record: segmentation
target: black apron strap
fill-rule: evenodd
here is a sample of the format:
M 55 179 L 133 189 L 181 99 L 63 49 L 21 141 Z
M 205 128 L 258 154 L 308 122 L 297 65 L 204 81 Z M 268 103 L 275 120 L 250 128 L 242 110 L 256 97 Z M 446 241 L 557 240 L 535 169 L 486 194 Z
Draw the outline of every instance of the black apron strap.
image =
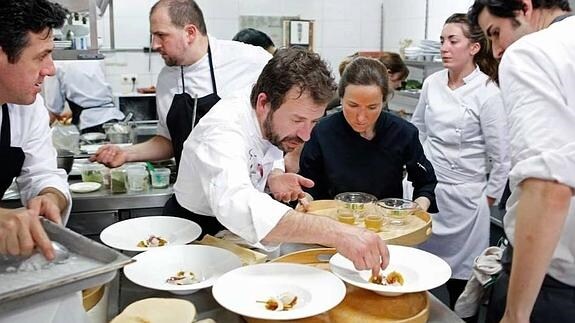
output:
M 211 78 L 212 82 L 213 92 L 216 96 L 217 94 L 217 88 L 216 83 L 215 76 L 212 59 L 211 48 L 209 44 L 208 45 L 208 55 L 210 71 Z
M 11 131 L 10 126 L 9 113 L 7 104 L 3 104 L 2 107 L 2 123 L 0 133 L 0 146 L 6 147 L 10 147 L 11 141 Z
M 185 89 L 184 74 L 184 67 L 182 66 L 180 66 L 181 70 L 181 74 L 182 88 L 182 93 L 186 93 Z

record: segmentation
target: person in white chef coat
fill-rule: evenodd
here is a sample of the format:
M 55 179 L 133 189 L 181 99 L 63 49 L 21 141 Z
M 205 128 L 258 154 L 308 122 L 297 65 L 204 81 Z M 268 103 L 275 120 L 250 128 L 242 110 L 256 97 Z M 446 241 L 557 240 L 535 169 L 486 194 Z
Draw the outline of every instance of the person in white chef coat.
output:
M 412 121 L 419 131 L 425 154 L 432 164 L 438 181 L 435 191 L 439 213 L 433 217 L 433 232 L 431 238 L 419 247 L 443 258 L 452 267 L 452 278 L 446 283 L 452 308 L 470 276 L 474 259 L 489 245 L 490 219 L 490 206 L 502 196 L 509 170 L 508 135 L 506 117 L 499 88 L 488 76 L 495 74 L 497 63 L 491 55 L 486 38 L 479 28 L 470 26 L 465 14 L 454 14 L 446 20 L 441 35 L 441 56 L 445 69 L 433 74 L 426 79 Z
M 333 247 L 354 262 L 357 269 L 370 269 L 376 274 L 388 264 L 388 251 L 386 245 L 378 235 L 363 228 L 346 225 L 330 219 L 298 212 L 277 200 L 287 201 L 305 197 L 302 188 L 314 185 L 313 181 L 293 173 L 284 173 L 282 166 L 283 152 L 293 151 L 309 140 L 312 128 L 324 114 L 327 104 L 333 96 L 336 86 L 327 66 L 318 55 L 304 49 L 290 48 L 278 51 L 264 68 L 250 95 L 239 93 L 237 97 L 222 100 L 202 119 L 185 142 L 178 177 L 174 189 L 178 201 L 198 217 L 214 217 L 224 227 L 256 247 L 271 251 L 283 242 L 315 243 Z
M 81 133 L 98 132 L 103 132 L 102 125 L 107 122 L 123 120 L 125 116 L 113 102 L 112 88 L 105 78 L 103 67 L 103 60 L 70 60 L 68 61 L 55 61 L 56 75 L 45 79 L 44 86 L 44 97 L 46 105 L 50 112 L 56 116 L 63 115 L 66 101 L 67 101 L 72 113 L 72 123 L 80 128 Z
M 146 142 L 121 149 L 114 145 L 107 145 L 98 150 L 92 159 L 105 164 L 110 167 L 116 167 L 131 161 L 163 160 L 175 157 L 176 164 L 180 165 L 180 158 L 184 142 L 195 124 L 222 98 L 228 97 L 233 93 L 244 88 L 251 87 L 255 82 L 263 67 L 272 56 L 262 48 L 228 40 L 219 40 L 212 36 L 208 35 L 202 11 L 194 0 L 161 0 L 152 7 L 150 14 L 150 27 L 153 38 L 152 48 L 160 53 L 166 64 L 158 76 L 156 97 L 159 122 L 156 136 Z M 190 215 L 173 196 L 164 206 L 164 214 L 190 218 Z M 205 223 L 200 223 L 204 233 L 214 234 L 218 224 L 207 219 Z
M 70 211 L 71 201 L 65 170 L 57 169 L 56 151 L 53 147 L 49 133 L 49 116 L 39 92 L 44 78 L 55 73 L 51 53 L 53 49 L 52 29 L 63 26 L 67 11 L 59 5 L 43 0 L 5 0 L 0 3 L 0 103 L 2 110 L 0 117 L 0 197 L 15 179 L 20 192 L 23 207 L 16 209 L 7 209 L 0 207 L 0 254 L 29 256 L 36 247 L 49 259 L 54 258 L 54 251 L 40 221 L 41 216 L 57 223 L 65 223 Z M 44 301 L 22 310 L 14 310 L 0 313 L 0 322 L 82 322 L 85 317 L 80 292 Z
M 575 29 L 575 18 L 567 0 L 476 0 L 469 11 L 470 20 L 481 28 L 492 42 L 493 55 L 502 62 L 499 67 L 500 86 L 509 120 L 512 168 L 510 174 L 511 195 L 508 200 L 504 223 L 505 233 L 511 243 L 502 256 L 503 270 L 495 284 L 487 315 L 487 322 L 573 322 L 575 314 L 575 205 L 573 195 L 575 184 Z

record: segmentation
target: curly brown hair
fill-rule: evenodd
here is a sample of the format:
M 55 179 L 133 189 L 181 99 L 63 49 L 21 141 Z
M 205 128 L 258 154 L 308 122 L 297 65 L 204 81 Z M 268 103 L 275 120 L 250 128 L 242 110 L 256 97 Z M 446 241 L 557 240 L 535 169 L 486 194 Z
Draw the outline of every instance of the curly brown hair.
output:
M 336 83 L 326 63 L 321 59 L 319 55 L 308 50 L 296 47 L 292 47 L 278 50 L 274 56 L 265 66 L 251 92 L 251 103 L 253 108 L 256 108 L 257 98 L 260 93 L 265 93 L 270 101 L 272 111 L 277 110 L 285 100 L 286 93 L 293 87 L 297 87 L 299 91 L 299 95 L 308 94 L 316 104 L 327 104 L 332 99 L 336 89 Z

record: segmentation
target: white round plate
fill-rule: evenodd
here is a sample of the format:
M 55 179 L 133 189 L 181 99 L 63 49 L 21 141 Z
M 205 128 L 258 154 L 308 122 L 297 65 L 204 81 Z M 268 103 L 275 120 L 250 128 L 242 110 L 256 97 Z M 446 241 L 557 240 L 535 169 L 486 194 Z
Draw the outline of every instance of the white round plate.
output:
M 213 296 L 220 305 L 231 311 L 244 316 L 268 320 L 293 320 L 313 316 L 327 311 L 338 305 L 344 298 L 346 291 L 344 283 L 331 273 L 320 269 L 300 264 L 278 263 L 268 263 L 242 267 L 229 272 L 218 279 L 212 289 Z M 287 311 L 272 311 L 265 308 L 264 302 L 271 297 L 276 297 L 286 292 L 294 293 L 298 298 L 295 307 Z
M 221 275 L 242 265 L 240 258 L 231 252 L 224 249 L 210 246 L 196 245 L 179 245 L 159 248 L 149 250 L 132 257 L 137 261 L 124 267 L 124 272 L 127 278 L 136 284 L 148 288 L 169 291 L 175 294 L 182 295 L 190 294 L 201 289 L 212 286 Z M 191 271 L 198 277 L 199 282 L 187 285 L 176 285 L 167 283 L 166 280 L 170 277 L 175 275 L 180 271 Z
M 199 237 L 201 233 L 201 229 L 199 225 L 192 221 L 178 217 L 162 216 L 148 216 L 142 217 L 134 218 L 118 222 L 109 226 L 102 231 L 100 235 L 100 240 L 105 244 L 113 248 L 128 251 L 135 251 L 137 252 L 164 247 L 139 247 L 137 246 L 140 241 L 148 239 L 152 235 L 163 238 L 168 242 L 167 246 L 174 245 L 184 245 L 193 241 Z
M 404 278 L 404 284 L 400 286 L 382 285 L 370 283 L 371 271 L 367 270 L 360 271 L 356 270 L 352 262 L 338 253 L 333 256 L 330 260 L 330 268 L 332 272 L 346 282 L 357 287 L 370 290 L 386 296 L 397 296 L 406 293 L 418 292 L 432 289 L 445 283 L 451 277 L 451 268 L 444 260 L 428 252 L 415 248 L 402 246 L 388 245 L 390 256 L 390 261 L 388 266 L 383 272 L 384 276 L 393 271 L 399 272 Z
M 75 193 L 87 193 L 96 191 L 100 189 L 101 188 L 101 184 L 96 182 L 80 182 L 72 184 L 69 187 L 70 191 L 74 192 Z

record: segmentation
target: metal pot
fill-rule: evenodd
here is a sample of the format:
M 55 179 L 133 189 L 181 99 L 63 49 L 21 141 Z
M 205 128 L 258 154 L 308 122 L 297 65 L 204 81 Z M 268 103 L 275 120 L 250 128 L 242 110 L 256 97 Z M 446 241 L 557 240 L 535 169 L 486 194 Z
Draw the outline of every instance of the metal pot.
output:
M 62 149 L 58 149 L 57 152 L 57 167 L 65 170 L 67 174 L 69 174 L 72 168 L 74 161 L 74 153 L 70 151 Z

